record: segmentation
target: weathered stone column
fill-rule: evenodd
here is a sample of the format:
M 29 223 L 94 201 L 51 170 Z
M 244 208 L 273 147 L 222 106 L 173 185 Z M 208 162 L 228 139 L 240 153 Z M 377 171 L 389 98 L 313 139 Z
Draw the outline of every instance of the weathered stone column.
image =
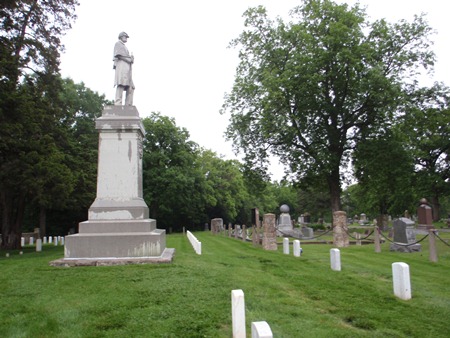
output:
M 342 211 L 335 211 L 333 214 L 333 242 L 336 247 L 347 247 L 349 246 L 349 242 L 347 221 L 346 212 Z
M 247 236 L 246 225 L 244 225 L 246 224 L 242 225 L 242 241 L 244 241 L 245 243 Z
M 264 250 L 277 250 L 276 235 L 276 230 L 275 221 L 276 219 L 275 214 L 265 214 L 263 218 L 263 232 L 262 245 Z
M 254 246 L 258 246 L 260 243 L 260 238 L 259 236 L 261 228 L 259 216 L 259 212 L 258 208 L 254 208 L 253 210 L 252 208 L 252 222 L 253 226 L 252 237 L 252 241 Z
M 430 229 L 429 232 L 429 260 L 432 262 L 437 262 L 438 260 L 437 252 L 436 248 L 435 229 Z
M 256 226 L 254 224 L 252 227 L 252 242 L 254 246 L 257 246 L 259 243 L 259 234 Z
M 214 235 L 220 232 L 221 227 L 222 229 L 223 223 L 223 219 L 221 218 L 216 218 L 211 220 L 211 231 Z
M 380 239 L 380 235 L 379 231 L 380 231 L 378 226 L 375 226 L 374 229 L 374 245 L 376 254 L 381 252 Z

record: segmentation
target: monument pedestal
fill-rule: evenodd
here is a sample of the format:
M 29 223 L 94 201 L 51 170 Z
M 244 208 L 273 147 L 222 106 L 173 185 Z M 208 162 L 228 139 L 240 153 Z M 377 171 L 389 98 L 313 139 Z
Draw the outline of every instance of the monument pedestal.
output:
M 99 132 L 99 147 L 97 189 L 97 195 L 96 199 L 89 209 L 88 220 L 79 224 L 79 233 L 65 237 L 65 258 L 50 263 L 55 266 L 98 265 L 106 265 L 171 262 L 174 254 L 174 249 L 166 249 L 165 230 L 156 229 L 156 220 L 150 219 L 147 205 L 143 199 L 142 178 L 142 159 L 143 151 L 142 140 L 145 133 L 138 111 L 135 106 L 106 106 L 101 117 L 96 120 L 96 128 Z

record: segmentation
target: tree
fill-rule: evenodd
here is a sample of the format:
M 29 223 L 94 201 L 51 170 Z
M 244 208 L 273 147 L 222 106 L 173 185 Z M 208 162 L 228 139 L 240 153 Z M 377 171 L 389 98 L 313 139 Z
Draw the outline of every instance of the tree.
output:
M 41 209 L 40 222 L 41 234 L 43 236 L 46 220 L 43 212 L 48 210 L 49 225 L 53 234 L 65 234 L 71 228 L 75 228 L 80 221 L 86 220 L 88 209 L 94 200 L 96 193 L 98 152 L 98 133 L 95 127 L 95 119 L 100 117 L 104 106 L 114 102 L 106 100 L 104 95 L 100 95 L 88 88 L 82 83 L 75 83 L 70 79 L 62 79 L 62 89 L 59 93 L 59 104 L 64 115 L 60 127 L 65 134 L 65 138 L 60 138 L 59 146 L 64 153 L 64 161 L 70 169 L 73 180 L 73 188 L 70 194 L 63 199 L 61 194 L 46 194 L 52 197 L 52 203 L 45 209 Z
M 355 169 L 355 176 L 358 180 L 358 189 L 357 191 L 360 202 L 359 207 L 364 209 L 364 213 L 374 213 L 377 215 L 386 215 L 390 214 L 399 215 L 403 214 L 405 209 L 412 210 L 416 197 L 414 191 L 414 160 L 411 153 L 405 149 L 405 143 L 401 135 L 396 134 L 395 129 L 386 131 L 386 133 L 373 138 L 367 139 L 359 143 L 353 155 L 353 162 Z
M 63 47 L 59 38 L 68 29 L 75 18 L 74 11 L 77 4 L 77 0 L 33 1 L 18 0 L 5 2 L 0 9 L 0 112 L 0 189 L 0 211 L 2 218 L 2 247 L 12 249 L 20 247 L 20 235 L 26 203 L 31 200 L 34 193 L 55 179 L 62 180 L 65 170 L 64 165 L 60 166 L 61 156 L 65 156 L 58 149 L 55 139 L 60 135 L 55 125 L 59 125 L 61 116 L 55 100 L 60 87 L 58 77 L 59 54 Z M 53 170 L 47 170 L 49 161 L 54 164 Z M 48 156 L 48 162 L 41 162 L 42 156 Z M 65 188 L 70 192 L 70 185 Z
M 250 223 L 250 209 L 256 206 L 249 206 L 249 197 L 244 180 L 241 164 L 236 160 L 225 160 L 219 157 L 213 152 L 209 150 L 203 150 L 198 161 L 201 165 L 203 177 L 205 178 L 205 192 L 208 197 L 205 206 L 206 212 L 208 216 L 208 220 L 214 218 L 222 218 L 226 224 L 228 222 Z
M 415 77 L 421 66 L 432 66 L 435 57 L 429 49 L 429 37 L 431 30 L 422 17 L 416 17 L 412 23 L 402 21 L 393 25 L 381 20 L 369 23 L 364 10 L 357 5 L 350 8 L 346 4 L 340 5 L 328 0 L 308 0 L 291 12 L 294 22 L 285 23 L 280 19 L 271 21 L 263 7 L 251 8 L 244 13 L 246 30 L 230 46 L 240 47 L 240 61 L 231 93 L 225 96 L 223 111 L 232 114 L 226 136 L 246 153 L 247 159 L 255 164 L 272 152 L 304 183 L 311 179 L 327 186 L 330 194 L 331 210 L 341 209 L 340 201 L 342 172 L 341 167 L 347 165 L 351 151 L 360 140 L 376 133 L 387 124 L 401 101 L 405 82 Z
M 204 197 L 202 193 L 204 188 L 204 178 L 199 168 L 197 159 L 198 153 L 198 145 L 194 142 L 189 140 L 189 134 L 186 129 L 177 127 L 173 119 L 153 112 L 151 115 L 143 120 L 146 133 L 144 141 L 143 172 L 144 198 L 150 209 L 150 216 L 157 219 L 162 228 L 180 229 L 185 224 L 197 224 L 205 220 L 204 207 Z
M 77 0 L 56 0 L 52 1 L 34 0 L 10 0 L 1 5 L 0 16 L 2 32 L 0 36 L 2 56 L 1 70 L 3 83 L 8 82 L 13 86 L 18 84 L 20 77 L 26 73 L 41 73 L 56 74 L 58 70 L 60 52 L 65 48 L 61 43 L 60 38 L 67 30 L 71 28 L 71 24 L 76 18 L 74 11 L 79 4 Z
M 412 100 L 406 103 L 400 121 L 402 132 L 406 137 L 408 146 L 415 159 L 417 182 L 417 189 L 421 197 L 427 197 L 431 201 L 433 208 L 433 220 L 438 221 L 440 217 L 440 197 L 447 196 L 450 192 L 450 89 L 441 84 L 437 83 L 432 88 L 422 88 L 415 90 L 411 93 Z

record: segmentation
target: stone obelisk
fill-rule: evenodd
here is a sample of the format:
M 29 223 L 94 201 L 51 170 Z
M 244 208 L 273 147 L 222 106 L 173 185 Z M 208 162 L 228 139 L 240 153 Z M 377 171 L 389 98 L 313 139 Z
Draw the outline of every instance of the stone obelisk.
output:
M 166 248 L 165 230 L 156 229 L 156 220 L 149 218 L 149 210 L 143 198 L 142 173 L 142 163 L 143 147 L 142 142 L 145 132 L 141 119 L 135 106 L 117 105 L 105 107 L 101 117 L 96 120 L 96 128 L 99 132 L 98 174 L 97 181 L 97 195 L 88 212 L 88 220 L 79 224 L 79 233 L 66 237 L 64 259 L 52 262 L 51 265 L 63 265 L 67 266 L 82 265 L 99 265 L 141 263 L 168 262 L 172 261 L 174 250 Z

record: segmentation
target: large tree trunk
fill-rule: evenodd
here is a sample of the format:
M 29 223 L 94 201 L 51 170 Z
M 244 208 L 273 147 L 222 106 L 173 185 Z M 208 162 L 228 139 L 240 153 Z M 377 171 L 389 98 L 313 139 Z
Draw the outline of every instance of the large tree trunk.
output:
M 25 199 L 23 195 L 15 196 L 8 194 L 6 190 L 1 192 L 1 202 L 0 200 L 2 211 L 2 238 L 1 249 L 10 250 L 20 249 L 21 247 L 22 226 L 25 207 Z
M 339 211 L 341 211 L 341 195 L 340 176 L 339 169 L 335 170 L 329 175 L 327 179 L 329 188 L 331 208 L 332 212 Z

